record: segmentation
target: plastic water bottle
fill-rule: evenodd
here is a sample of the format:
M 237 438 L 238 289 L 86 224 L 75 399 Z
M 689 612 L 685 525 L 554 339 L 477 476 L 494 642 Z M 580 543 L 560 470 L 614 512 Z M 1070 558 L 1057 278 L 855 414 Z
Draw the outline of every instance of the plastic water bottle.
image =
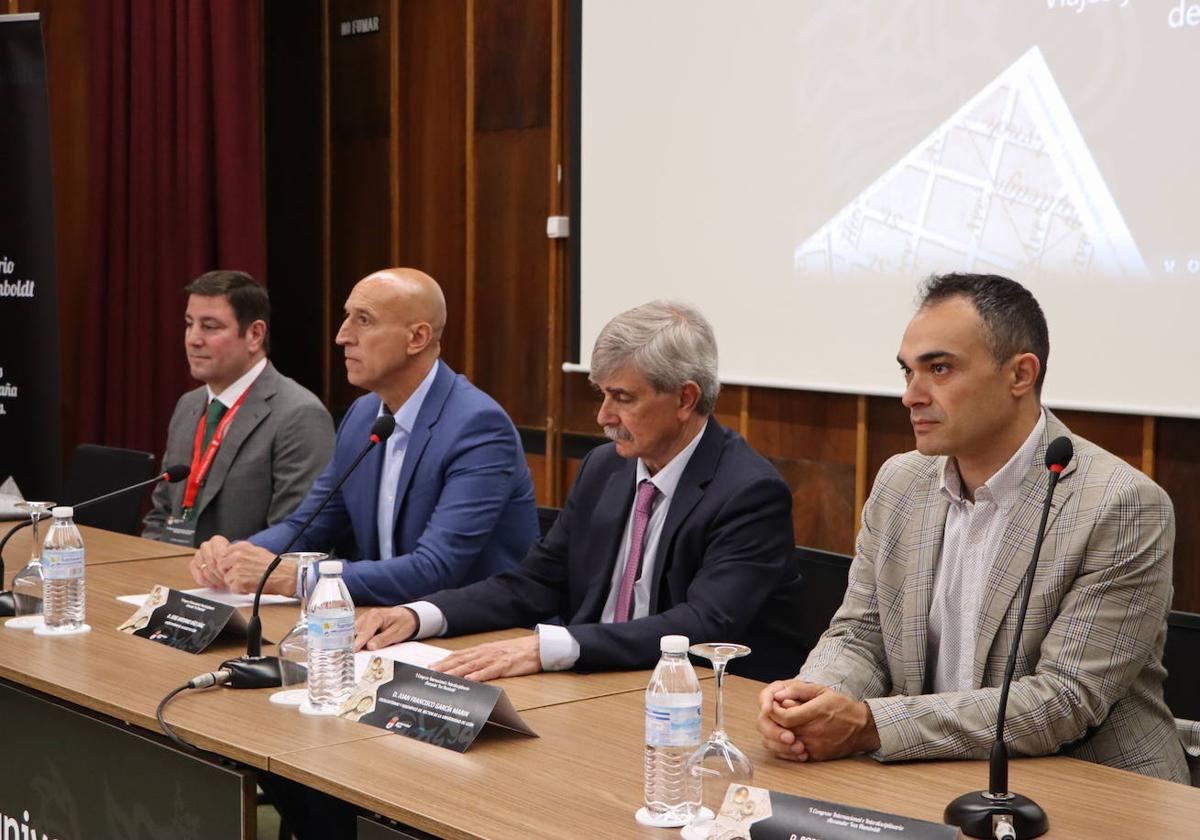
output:
M 323 560 L 318 565 L 319 578 L 312 592 L 307 606 L 308 628 L 308 712 L 320 714 L 336 714 L 343 702 L 348 698 L 354 687 L 354 606 L 342 576 L 342 562 L 338 560 Z
M 663 827 L 683 826 L 691 822 L 699 811 L 701 795 L 699 779 L 687 773 L 685 767 L 687 760 L 697 749 L 701 740 L 701 716 L 702 696 L 699 682 L 687 655 L 689 640 L 686 636 L 671 635 L 662 637 L 660 642 L 661 658 L 646 689 L 645 702 L 644 807 L 637 814 L 638 822 Z
M 85 613 L 85 555 L 82 537 L 73 520 L 73 507 L 57 506 L 52 509 L 53 523 L 45 538 L 42 556 L 44 582 L 43 607 L 45 627 L 54 630 L 76 630 L 83 625 Z

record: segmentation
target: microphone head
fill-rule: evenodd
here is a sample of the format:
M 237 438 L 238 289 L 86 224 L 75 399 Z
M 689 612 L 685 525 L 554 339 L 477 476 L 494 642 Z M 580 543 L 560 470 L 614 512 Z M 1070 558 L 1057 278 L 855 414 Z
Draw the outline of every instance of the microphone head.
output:
M 380 443 L 386 440 L 393 432 L 396 424 L 394 416 L 390 414 L 383 414 L 376 419 L 371 428 L 370 439 L 376 443 Z
M 163 477 L 170 483 L 175 483 L 187 478 L 190 473 L 190 466 L 185 464 L 177 464 L 169 466 L 164 470 Z
M 1059 474 L 1068 465 L 1073 456 L 1073 445 L 1071 439 L 1065 436 L 1060 436 L 1052 441 L 1047 448 L 1045 458 L 1045 464 L 1048 469 Z

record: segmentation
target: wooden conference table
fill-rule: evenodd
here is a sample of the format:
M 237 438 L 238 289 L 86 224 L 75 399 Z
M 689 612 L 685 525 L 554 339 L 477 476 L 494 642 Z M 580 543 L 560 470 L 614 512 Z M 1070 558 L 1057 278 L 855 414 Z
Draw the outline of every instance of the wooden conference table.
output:
M 154 558 L 191 556 L 192 550 L 170 544 L 102 530 L 81 525 L 80 529 L 87 549 L 85 561 L 88 566 L 92 566 Z M 14 575 L 30 560 L 32 545 L 32 527 L 26 527 L 12 537 L 4 549 L 4 584 L 7 589 Z M 11 530 L 27 520 L 0 521 L 0 539 Z M 40 537 L 44 538 L 51 521 L 47 519 L 41 523 Z
M 639 827 L 631 816 L 641 802 L 643 692 L 648 671 L 588 675 L 544 674 L 499 681 L 538 739 L 488 727 L 466 754 L 460 754 L 336 718 L 310 718 L 268 702 L 269 691 L 212 690 L 184 693 L 167 708 L 167 719 L 181 736 L 203 748 L 250 767 L 270 770 L 437 836 L 455 838 L 676 837 L 678 833 Z M 197 656 L 115 632 L 133 610 L 115 596 L 148 591 L 155 582 L 189 589 L 186 556 L 172 547 L 90 530 L 84 534 L 89 553 L 87 619 L 94 632 L 55 640 L 0 628 L 0 677 L 144 730 L 156 732 L 155 706 L 170 689 L 240 653 L 238 645 L 220 644 Z M 1015 759 L 1010 773 L 1013 789 L 1034 797 L 1050 815 L 1050 838 L 1186 838 L 1200 835 L 1200 790 L 1065 758 Z M 810 765 L 791 765 L 772 759 L 759 744 L 753 723 L 760 683 L 733 677 L 727 681 L 727 731 L 756 764 L 756 784 L 775 790 L 937 821 L 950 799 L 986 784 L 985 762 L 925 762 L 885 766 L 865 758 Z M 271 606 L 262 611 L 267 636 L 279 640 L 295 621 L 295 607 Z M 433 642 L 449 649 L 514 634 L 508 631 Z M 711 714 L 713 681 L 705 678 L 706 717 Z

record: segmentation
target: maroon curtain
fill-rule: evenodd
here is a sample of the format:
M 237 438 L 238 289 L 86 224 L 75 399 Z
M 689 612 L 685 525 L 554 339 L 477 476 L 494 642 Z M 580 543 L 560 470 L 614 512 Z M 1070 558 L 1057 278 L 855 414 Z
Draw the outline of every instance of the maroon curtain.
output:
M 91 181 L 89 211 L 90 275 L 79 371 L 80 440 L 161 452 L 171 411 L 181 392 L 197 384 L 189 378 L 183 347 L 184 286 L 192 277 L 215 268 L 242 269 L 265 282 L 265 238 L 260 93 L 260 3 L 246 0 L 89 0 Z

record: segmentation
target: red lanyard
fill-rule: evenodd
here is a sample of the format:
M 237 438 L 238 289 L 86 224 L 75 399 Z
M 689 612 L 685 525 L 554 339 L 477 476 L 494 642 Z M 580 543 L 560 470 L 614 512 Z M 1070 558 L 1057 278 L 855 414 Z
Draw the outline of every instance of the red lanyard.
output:
M 216 456 L 226 431 L 234 418 L 250 389 L 248 386 L 237 401 L 224 414 L 206 448 L 202 459 L 200 454 L 207 420 L 207 412 L 202 414 L 196 430 L 191 467 L 182 506 L 185 511 L 193 507 L 198 493 Z

